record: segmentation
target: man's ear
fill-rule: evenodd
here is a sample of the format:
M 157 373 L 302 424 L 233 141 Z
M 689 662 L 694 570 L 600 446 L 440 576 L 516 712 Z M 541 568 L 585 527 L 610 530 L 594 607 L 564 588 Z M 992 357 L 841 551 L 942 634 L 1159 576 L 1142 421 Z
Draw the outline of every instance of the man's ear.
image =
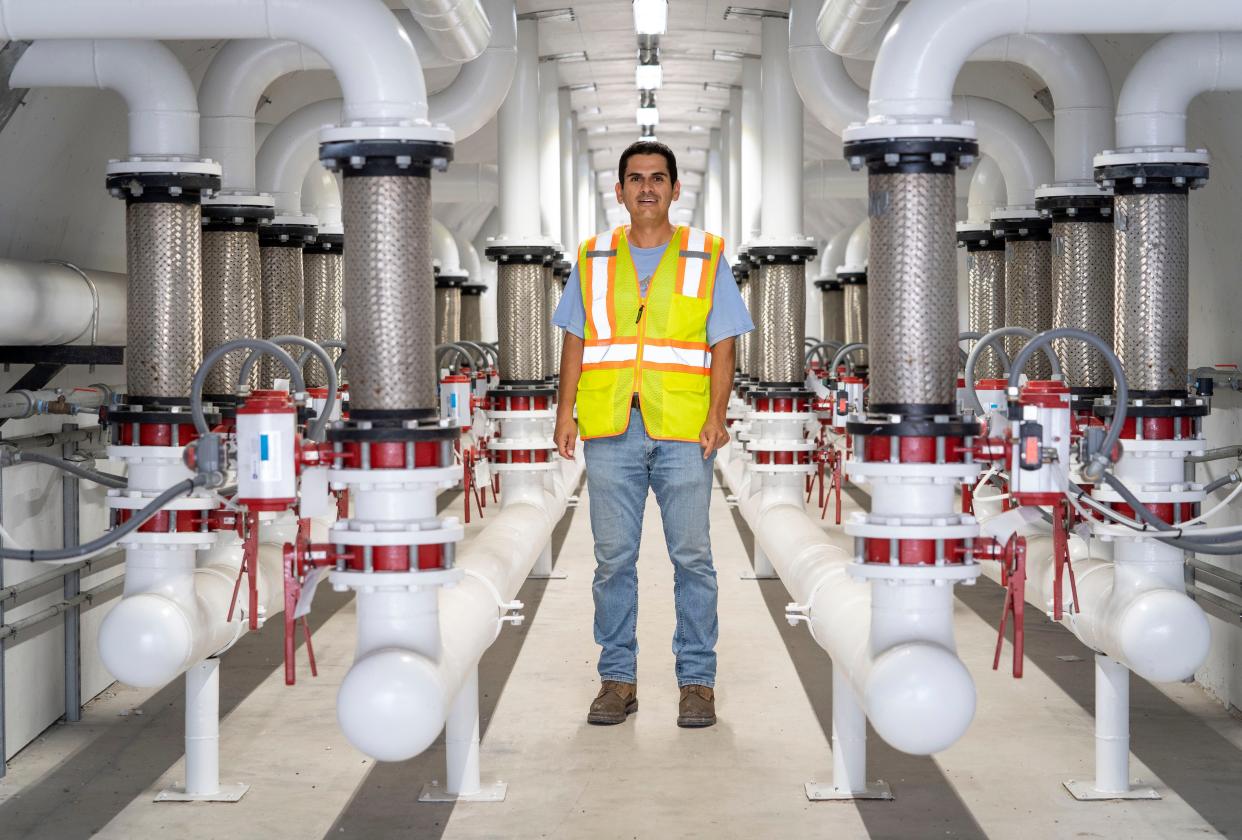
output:
M 619 181 L 614 187 L 617 203 L 623 205 L 622 190 L 622 185 Z
M 675 201 L 679 200 L 681 186 L 679 180 L 674 182 L 672 192 L 672 200 Z

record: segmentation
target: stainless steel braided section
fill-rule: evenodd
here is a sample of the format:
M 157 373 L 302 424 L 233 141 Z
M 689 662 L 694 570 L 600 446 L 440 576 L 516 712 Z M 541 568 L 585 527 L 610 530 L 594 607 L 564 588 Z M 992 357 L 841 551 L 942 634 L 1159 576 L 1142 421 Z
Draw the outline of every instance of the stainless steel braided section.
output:
M 188 398 L 191 382 L 202 358 L 202 282 L 200 205 L 150 202 L 130 204 L 127 209 L 126 241 L 128 265 L 126 375 L 129 396 Z
M 866 343 L 868 339 L 868 289 L 866 284 L 851 283 L 843 287 L 844 343 Z M 868 351 L 860 350 L 851 355 L 851 359 L 855 365 L 868 365 Z
M 238 338 L 259 336 L 261 322 L 259 237 L 255 231 L 228 230 L 224 231 L 203 231 L 202 236 L 202 309 L 203 329 L 202 346 L 204 354 L 219 345 Z M 237 388 L 241 369 L 248 354 L 247 350 L 239 350 L 228 354 L 214 365 L 205 380 L 204 393 L 213 395 L 233 394 Z M 252 388 L 257 387 L 259 372 L 252 366 L 246 385 Z
M 303 261 L 301 248 L 296 247 L 261 247 L 262 338 L 269 338 L 282 335 L 303 335 L 304 329 L 303 300 L 304 296 Z M 260 364 L 260 387 L 266 389 L 273 388 L 275 379 L 289 379 L 287 368 L 271 356 L 263 355 Z M 303 353 L 303 348 L 293 345 L 281 345 L 295 360 Z
M 845 326 L 845 292 L 842 288 L 821 289 L 821 325 L 820 336 L 822 341 L 829 341 L 844 342 Z
M 545 277 L 545 309 L 544 320 L 546 333 L 545 338 L 545 344 L 547 351 L 545 358 L 545 373 L 550 376 L 558 374 L 563 343 L 564 331 L 551 325 L 553 315 L 562 298 L 563 292 L 563 286 L 560 279 L 549 269 Z
M 1185 389 L 1188 358 L 1188 203 L 1186 194 L 1116 195 L 1114 208 L 1116 277 L 1115 345 L 1131 391 L 1180 391 Z
M 757 280 L 759 293 L 757 326 L 759 334 L 758 378 L 762 382 L 777 382 L 781 383 L 802 382 L 805 377 L 804 345 L 805 333 L 805 264 L 788 264 L 764 263 L 759 266 Z
M 754 372 L 753 366 L 755 330 L 751 330 L 740 337 L 737 345 L 737 368 L 744 376 L 752 376 Z M 752 321 L 755 311 L 753 290 L 755 285 L 748 280 L 739 284 L 739 290 L 747 310 L 752 316 Z
M 969 330 L 985 334 L 1005 325 L 1006 312 L 1005 285 L 1005 259 L 1003 250 L 987 250 L 967 253 L 969 304 Z M 981 358 L 975 372 L 978 378 L 999 378 L 1003 372 L 997 357 L 988 351 Z
M 1024 327 L 1037 333 L 1050 329 L 1052 325 L 1052 288 L 1051 243 L 1047 241 L 1011 241 L 1006 243 L 1005 255 L 1006 317 L 1007 325 Z M 1046 380 L 1051 377 L 1051 366 L 1045 354 L 1039 353 L 1033 356 L 1024 370 L 1030 379 Z M 1006 341 L 1007 351 L 1012 359 L 1027 341 L 1021 337 L 1010 337 Z
M 542 381 L 546 373 L 544 368 L 545 334 L 548 327 L 544 317 L 546 289 L 544 279 L 544 267 L 538 263 L 511 263 L 498 264 L 497 285 L 497 323 L 500 376 L 502 380 Z
M 434 282 L 430 241 L 430 178 L 414 176 L 357 176 L 344 178 L 343 217 L 349 243 L 345 251 L 345 311 L 347 323 L 354 325 L 349 334 L 348 368 L 350 375 L 351 407 L 369 410 L 400 410 L 437 406 L 434 349 L 435 327 Z
M 344 339 L 344 268 L 342 255 L 333 253 L 306 251 L 302 255 L 304 280 L 305 336 L 315 342 Z M 327 387 L 327 374 L 318 358 L 312 357 L 305 368 L 304 373 L 308 387 Z M 328 348 L 327 352 L 335 362 L 341 350 L 335 348 Z
M 462 295 L 461 308 L 461 339 L 478 342 L 482 342 L 482 295 L 478 294 Z
M 1113 256 L 1114 235 L 1112 225 L 1096 222 L 1059 222 L 1052 225 L 1052 246 L 1053 328 L 1071 327 L 1096 334 L 1111 346 L 1114 334 L 1113 291 Z M 1104 356 L 1083 342 L 1054 341 L 1066 383 L 1072 387 L 1110 387 L 1114 381 Z
M 953 405 L 958 364 L 957 278 L 955 186 L 953 174 L 925 173 L 873 173 L 869 175 L 870 247 L 868 270 L 868 332 L 877 336 L 870 349 L 870 403 L 875 404 Z
M 457 287 L 436 287 L 435 292 L 436 320 L 436 344 L 443 344 L 455 342 L 460 339 L 461 309 L 461 290 Z

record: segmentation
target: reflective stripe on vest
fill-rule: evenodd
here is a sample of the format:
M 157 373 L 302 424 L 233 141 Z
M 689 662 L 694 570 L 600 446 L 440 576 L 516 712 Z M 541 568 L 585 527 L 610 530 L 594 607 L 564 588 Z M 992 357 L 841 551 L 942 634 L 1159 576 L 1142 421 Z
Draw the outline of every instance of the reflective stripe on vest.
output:
M 644 422 L 651 437 L 663 439 L 697 440 L 708 409 L 711 354 L 706 338 L 706 320 L 710 311 L 715 276 L 724 247 L 723 239 L 693 228 L 679 227 L 674 233 L 649 284 L 646 297 L 642 296 L 623 227 L 585 241 L 579 249 L 578 267 L 586 315 L 585 347 L 578 396 L 579 421 L 584 439 L 622 434 L 628 426 L 631 395 L 640 394 Z

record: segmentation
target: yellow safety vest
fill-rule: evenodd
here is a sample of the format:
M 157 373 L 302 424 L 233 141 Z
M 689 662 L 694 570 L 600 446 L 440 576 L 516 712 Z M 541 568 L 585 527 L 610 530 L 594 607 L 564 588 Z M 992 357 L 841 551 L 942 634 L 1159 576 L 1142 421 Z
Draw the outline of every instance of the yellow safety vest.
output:
M 705 333 L 717 269 L 724 245 L 723 239 L 690 227 L 678 227 L 664 252 L 643 298 L 623 226 L 586 241 L 579 248 L 578 267 L 586 318 L 584 358 L 577 394 L 578 421 L 583 440 L 621 435 L 628 429 L 632 395 L 638 393 L 645 430 L 654 439 L 697 441 L 709 410 L 711 353 Z

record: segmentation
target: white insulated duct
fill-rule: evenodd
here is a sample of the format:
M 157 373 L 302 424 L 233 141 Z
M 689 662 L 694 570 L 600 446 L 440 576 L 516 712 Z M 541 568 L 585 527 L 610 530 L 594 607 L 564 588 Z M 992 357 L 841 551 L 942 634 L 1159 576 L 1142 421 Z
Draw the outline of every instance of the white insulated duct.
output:
M 121 346 L 126 344 L 126 298 L 127 278 L 125 274 L 92 270 L 82 270 L 56 262 L 32 262 L 0 258 L 0 299 L 5 302 L 0 308 L 0 333 L 7 345 L 44 346 L 68 344 L 93 344 Z
M 8 83 L 13 87 L 76 87 L 115 91 L 124 99 L 128 110 L 129 154 L 134 157 L 199 159 L 200 155 L 198 106 L 193 85 L 181 63 L 169 49 L 156 40 L 38 40 L 24 52 L 12 71 Z
M 803 155 L 803 105 L 791 75 L 789 57 L 789 26 L 784 19 L 765 16 L 762 21 L 762 118 L 764 130 L 761 148 L 762 172 L 761 200 L 762 210 L 761 221 L 762 239 L 788 245 L 790 237 L 801 237 L 803 224 L 802 175 L 801 170 Z
M 447 721 L 455 699 L 462 690 L 469 690 L 469 677 L 484 652 L 498 636 L 504 614 L 548 542 L 581 475 L 582 461 L 564 461 L 546 489 L 514 481 L 507 489 L 501 511 L 489 515 L 487 527 L 460 546 L 454 567 L 467 573 L 456 585 L 415 590 L 379 587 L 358 592 L 358 640 L 355 662 L 340 687 L 337 705 L 338 720 L 345 735 L 357 749 L 381 761 L 402 761 L 422 753 L 435 741 Z
M 847 679 L 877 733 L 894 748 L 912 754 L 931 754 L 948 748 L 964 734 L 975 714 L 975 691 L 971 675 L 957 656 L 953 633 L 953 588 L 934 584 L 899 586 L 875 585 L 852 577 L 853 539 L 837 529 L 827 531 L 807 512 L 799 483 L 754 490 L 733 447 L 725 447 L 722 473 L 756 539 L 796 603 L 790 608 L 808 621 L 813 639 L 832 657 L 835 677 Z
M 1205 32 L 1242 29 L 1242 5 L 1221 2 L 1172 4 L 1150 0 L 1098 0 L 1087 5 L 1076 0 L 920 0 L 907 6 L 893 23 L 881 44 L 871 82 L 869 121 L 878 124 L 894 121 L 922 124 L 951 121 L 953 86 L 964 62 L 988 42 L 1001 36 L 1023 34 Z
M 816 31 L 819 39 L 826 48 L 841 56 L 854 56 L 864 53 L 881 35 L 899 0 L 824 0 L 816 22 Z
M 561 236 L 561 166 L 559 96 L 559 71 L 556 62 L 541 62 L 538 71 L 539 95 L 538 121 L 539 131 L 539 207 L 543 235 L 554 242 Z M 562 243 L 562 247 L 573 247 L 569 244 Z
M 480 0 L 404 0 L 405 5 L 439 51 L 449 59 L 462 62 L 474 60 L 485 50 L 493 31 L 492 21 L 488 21 L 490 8 L 486 13 Z
M 203 77 L 198 98 L 201 116 L 202 154 L 222 164 L 222 192 L 247 195 L 256 191 L 256 154 L 255 111 L 263 93 L 275 80 L 293 72 L 328 68 L 328 64 L 319 54 L 296 42 L 246 39 L 229 41 L 218 52 Z
M 213 38 L 290 40 L 307 45 L 325 58 L 340 82 L 345 102 L 342 124 L 360 128 L 426 125 L 427 97 L 418 56 L 396 19 L 380 0 L 341 3 L 336 0 L 231 0 L 225 7 L 215 0 L 63 0 L 0 0 L 0 40 L 36 40 L 50 38 L 99 38 L 194 39 Z
M 517 24 L 514 0 L 483 0 L 487 18 L 491 20 L 490 39 L 479 55 L 462 66 L 457 76 L 449 86 L 429 98 L 429 118 L 432 122 L 445 124 L 452 130 L 457 141 L 473 135 L 491 120 L 505 97 L 513 79 L 517 57 Z
M 1126 150 L 1137 148 L 1186 148 L 1186 112 L 1192 100 L 1202 93 L 1242 89 L 1242 34 L 1212 32 L 1169 35 L 1156 42 L 1137 61 L 1127 77 L 1121 91 L 1116 118 L 1116 148 Z

